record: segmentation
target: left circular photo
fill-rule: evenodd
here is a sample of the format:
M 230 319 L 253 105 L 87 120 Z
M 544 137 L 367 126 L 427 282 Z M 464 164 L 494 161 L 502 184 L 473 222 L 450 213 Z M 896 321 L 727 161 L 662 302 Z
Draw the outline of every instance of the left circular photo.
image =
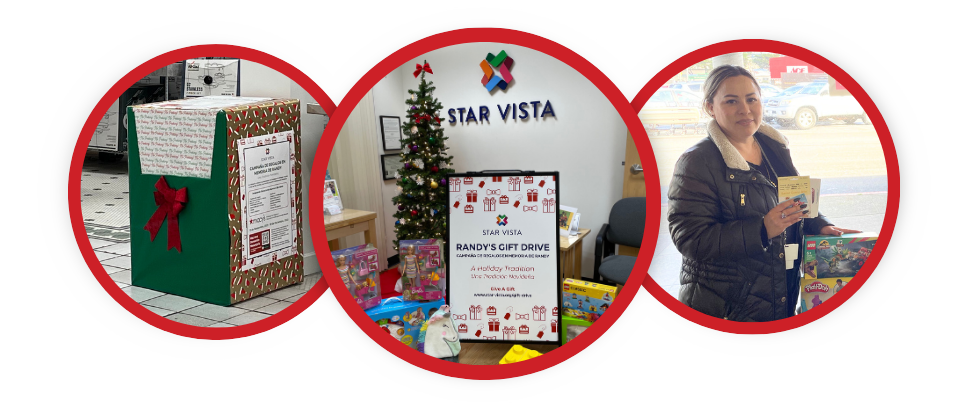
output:
M 261 51 L 229 45 L 199 45 L 164 53 L 131 70 L 100 99 L 81 131 L 72 159 L 68 186 L 71 223 L 81 252 L 100 284 L 120 305 L 145 322 L 171 333 L 199 339 L 231 339 L 260 333 L 282 324 L 304 310 L 328 288 L 322 275 L 309 231 L 306 200 L 316 148 L 335 106 L 319 86 L 292 65 Z

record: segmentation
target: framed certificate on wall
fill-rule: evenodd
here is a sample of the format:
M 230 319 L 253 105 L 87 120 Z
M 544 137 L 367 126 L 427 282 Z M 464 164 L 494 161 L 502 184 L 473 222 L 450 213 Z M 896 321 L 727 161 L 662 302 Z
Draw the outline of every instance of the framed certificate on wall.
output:
M 403 168 L 403 162 L 400 154 L 396 153 L 384 154 L 381 157 L 383 177 L 384 180 L 394 180 L 396 172 Z
M 402 144 L 401 121 L 400 117 L 394 116 L 380 116 L 380 123 L 383 142 L 383 147 L 384 151 L 398 150 L 402 150 Z

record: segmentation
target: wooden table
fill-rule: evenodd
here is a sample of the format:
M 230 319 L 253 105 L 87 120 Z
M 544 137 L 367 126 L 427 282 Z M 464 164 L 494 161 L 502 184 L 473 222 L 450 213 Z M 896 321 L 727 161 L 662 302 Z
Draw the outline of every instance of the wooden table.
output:
M 374 212 L 351 209 L 344 209 L 342 213 L 337 215 L 328 215 L 324 216 L 325 230 L 330 250 L 333 251 L 340 249 L 338 239 L 344 237 L 358 233 L 364 233 L 365 242 L 376 247 L 378 247 L 375 234 L 375 221 L 378 215 Z
M 559 236 L 561 256 L 560 260 L 561 266 L 562 278 L 567 278 L 582 279 L 581 269 L 582 253 L 582 241 L 592 230 L 580 228 L 575 240 L 571 240 L 569 236 Z

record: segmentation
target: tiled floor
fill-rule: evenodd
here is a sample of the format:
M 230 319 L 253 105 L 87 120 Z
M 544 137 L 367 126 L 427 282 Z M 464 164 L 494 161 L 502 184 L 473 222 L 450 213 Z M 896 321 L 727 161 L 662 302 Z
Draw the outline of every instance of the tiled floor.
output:
M 228 307 L 216 305 L 131 285 L 131 253 L 128 209 L 126 195 L 128 182 L 126 160 L 118 164 L 102 163 L 88 155 L 83 171 L 82 184 L 82 209 L 89 238 L 98 259 L 112 279 L 130 296 L 147 309 L 171 320 L 190 325 L 206 327 L 228 327 L 248 324 L 268 317 L 282 310 L 300 298 L 322 278 L 321 272 L 305 276 L 302 283 L 272 292 Z

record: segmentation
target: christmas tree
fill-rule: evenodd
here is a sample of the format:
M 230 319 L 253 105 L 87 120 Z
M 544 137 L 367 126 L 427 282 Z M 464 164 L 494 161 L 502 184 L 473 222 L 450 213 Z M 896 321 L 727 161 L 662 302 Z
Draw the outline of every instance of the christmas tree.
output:
M 418 90 L 409 90 L 410 97 L 407 101 L 407 121 L 403 126 L 403 150 L 401 157 L 404 167 L 396 173 L 398 195 L 393 198 L 393 203 L 397 206 L 394 249 L 399 250 L 399 240 L 432 239 L 445 238 L 447 227 L 443 211 L 447 210 L 444 188 L 447 188 L 447 176 L 455 171 L 451 168 L 452 157 L 446 154 L 445 139 L 442 127 L 442 119 L 438 116 L 442 106 L 433 96 L 434 87 L 432 82 L 427 82 L 424 75 L 433 73 L 428 63 L 424 61 L 424 65 L 417 64 L 417 69 L 413 75 L 420 78 Z

